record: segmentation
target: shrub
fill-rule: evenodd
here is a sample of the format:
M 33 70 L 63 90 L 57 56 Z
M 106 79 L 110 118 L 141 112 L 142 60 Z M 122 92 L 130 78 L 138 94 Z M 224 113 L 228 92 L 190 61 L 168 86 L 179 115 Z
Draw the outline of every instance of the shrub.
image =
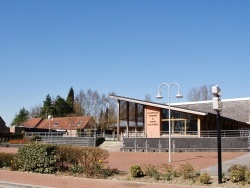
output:
M 16 155 L 17 154 L 7 153 L 0 153 L 0 168 L 5 167 L 10 167 L 12 162 L 14 159 Z
M 83 167 L 85 172 L 87 176 L 95 176 L 101 174 L 102 174 L 102 170 L 105 168 L 104 164 L 107 159 L 109 155 L 108 151 L 104 150 L 100 148 L 90 147 L 81 147 L 80 152 L 79 165 Z
M 187 162 L 188 163 L 182 164 L 179 166 L 179 173 L 182 177 L 183 176 L 184 179 L 187 179 L 195 177 L 196 173 L 195 175 L 195 170 L 193 166 L 191 165 L 193 164 L 191 164 Z
M 159 180 L 161 176 L 161 174 L 157 169 L 156 167 L 152 165 L 147 165 L 149 166 L 145 166 L 145 174 L 152 178 L 157 179 L 155 180 Z
M 58 160 L 57 165 L 57 169 L 60 171 L 64 172 L 69 170 L 71 171 L 78 166 L 79 166 L 79 161 L 81 157 L 81 149 L 80 147 L 70 146 L 60 145 L 57 149 L 57 158 Z
M 21 171 L 27 171 L 41 173 L 55 173 L 57 170 L 57 157 L 56 150 L 58 146 L 54 145 L 49 145 L 51 144 L 46 145 L 32 144 L 28 144 L 30 145 L 26 145 L 21 148 L 19 148 L 17 156 L 17 162 L 18 166 Z
M 57 149 L 58 161 L 57 166 L 58 170 L 63 172 L 68 171 L 72 172 L 73 173 L 83 173 L 83 172 L 88 176 L 97 176 L 105 174 L 105 175 L 110 173 L 106 171 L 108 171 L 107 168 L 106 170 L 103 161 L 107 160 L 109 154 L 108 151 L 104 150 L 100 148 L 89 147 L 85 147 L 67 146 L 62 145 Z
M 175 170 L 174 169 L 173 165 L 169 164 L 165 164 L 165 162 L 163 165 L 164 171 L 171 173 Z
M 250 184 L 250 170 L 247 170 L 245 173 L 245 179 L 246 183 Z
M 63 145 L 39 144 L 30 144 L 26 145 L 19 149 L 15 163 L 14 167 L 18 168 L 23 171 L 28 171 L 42 173 L 55 173 L 56 171 L 76 173 L 84 173 L 88 176 L 97 176 L 105 174 L 110 174 L 106 168 L 105 170 L 104 162 L 108 156 L 108 151 L 99 148 L 83 147 L 67 146 Z
M 19 169 L 20 164 L 19 166 L 18 161 L 17 156 L 16 155 L 11 162 L 10 169 L 13 171 L 18 171 Z
M 77 165 L 76 166 L 74 165 L 69 167 L 69 171 L 74 174 L 78 174 L 76 173 L 81 174 L 85 171 L 84 170 L 83 167 L 81 167 Z
M 244 174 L 239 170 L 232 170 L 230 173 L 230 180 L 234 183 L 239 182 L 243 180 L 244 180 Z
M 167 172 L 163 175 L 165 180 L 168 181 L 172 180 L 173 175 L 171 173 Z
M 138 165 L 132 165 L 130 168 L 130 173 L 132 177 L 137 178 L 138 177 L 142 177 L 144 175 L 142 170 L 140 166 Z
M 174 169 L 173 165 L 167 164 L 164 163 L 163 166 L 164 172 L 165 172 L 163 176 L 165 180 L 170 181 L 172 179 L 174 178 L 172 177 L 178 177 L 177 171 Z
M 244 181 L 245 179 L 245 174 L 247 170 L 247 167 L 242 165 L 236 164 L 234 165 L 233 165 L 229 168 L 228 172 L 229 170 L 230 176 L 230 180 L 235 183 L 237 182 Z
M 200 183 L 205 184 L 211 184 L 211 180 L 212 180 L 210 175 L 206 172 L 203 172 L 199 177 L 199 179 Z
M 244 171 L 244 173 L 247 169 L 247 166 L 242 165 L 238 164 L 235 164 L 231 166 L 228 170 L 228 172 L 231 172 L 233 170 L 237 170 Z
M 109 176 L 112 176 L 113 174 L 113 170 L 109 168 L 103 168 L 100 172 L 100 176 L 103 178 L 105 178 Z

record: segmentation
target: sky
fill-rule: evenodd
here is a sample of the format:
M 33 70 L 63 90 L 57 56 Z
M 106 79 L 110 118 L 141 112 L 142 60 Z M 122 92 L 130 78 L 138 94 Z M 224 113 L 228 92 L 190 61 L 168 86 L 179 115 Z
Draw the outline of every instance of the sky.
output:
M 173 98 L 177 92 L 177 87 L 173 85 L 170 89 L 170 102 L 186 102 L 188 93 L 191 88 L 205 85 L 218 84 L 222 91 L 222 99 L 250 97 L 250 0 L 244 0 L 148 0 L 27 0 L 0 0 L 0 80 L 1 85 L 0 94 L 0 115 L 8 126 L 22 107 L 28 110 L 42 104 L 48 94 L 52 97 L 60 96 L 66 98 L 71 86 L 76 94 L 80 91 L 95 90 L 102 94 L 113 92 L 121 96 L 144 100 L 146 94 L 151 96 L 152 101 L 159 102 L 155 98 L 160 84 L 177 82 L 184 97 L 180 99 Z M 162 87 L 163 101 L 167 99 L 167 87 Z

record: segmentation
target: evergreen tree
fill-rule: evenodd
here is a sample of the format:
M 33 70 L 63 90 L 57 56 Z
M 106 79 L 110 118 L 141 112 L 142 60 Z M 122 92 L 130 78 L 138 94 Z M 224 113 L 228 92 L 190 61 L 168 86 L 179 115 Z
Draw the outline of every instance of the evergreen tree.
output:
M 14 119 L 13 120 L 11 124 L 12 126 L 14 125 L 18 126 L 22 126 L 24 122 L 26 122 L 29 118 L 29 114 L 28 110 L 24 109 L 26 108 L 21 108 L 19 112 L 19 114 L 16 114 Z
M 56 115 L 55 112 L 54 106 L 53 105 L 52 100 L 49 94 L 46 96 L 45 102 L 44 100 L 43 103 L 43 107 L 41 108 L 40 117 L 45 118 L 49 117 L 47 116 L 50 115 L 54 115 L 52 116 Z
M 61 97 L 58 95 L 56 99 L 54 107 L 55 107 L 56 112 L 55 117 L 64 117 L 68 114 L 71 113 L 71 108 L 67 102 Z
M 71 87 L 68 94 L 66 101 L 68 104 L 70 108 L 69 110 L 71 111 L 68 113 L 73 113 L 74 111 L 74 91 L 72 87 Z

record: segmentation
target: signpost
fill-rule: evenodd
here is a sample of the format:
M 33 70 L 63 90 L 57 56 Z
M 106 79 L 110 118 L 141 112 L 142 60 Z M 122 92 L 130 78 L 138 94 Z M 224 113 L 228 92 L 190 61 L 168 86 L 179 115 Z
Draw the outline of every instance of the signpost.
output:
M 218 85 L 214 85 L 216 86 L 212 86 L 213 102 L 213 111 L 214 109 L 217 113 L 216 117 L 217 131 L 217 143 L 218 161 L 218 183 L 221 184 L 222 182 L 222 164 L 221 147 L 221 135 L 220 118 L 220 112 L 222 109 L 222 105 L 220 97 L 221 93 L 221 90 Z

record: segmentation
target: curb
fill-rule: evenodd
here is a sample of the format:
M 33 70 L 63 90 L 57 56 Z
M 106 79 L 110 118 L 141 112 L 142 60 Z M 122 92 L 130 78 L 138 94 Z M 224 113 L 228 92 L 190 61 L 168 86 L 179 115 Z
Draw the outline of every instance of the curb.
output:
M 0 181 L 0 187 L 9 188 L 53 188 L 51 187 L 39 186 L 35 185 L 25 184 L 14 183 L 2 181 Z

